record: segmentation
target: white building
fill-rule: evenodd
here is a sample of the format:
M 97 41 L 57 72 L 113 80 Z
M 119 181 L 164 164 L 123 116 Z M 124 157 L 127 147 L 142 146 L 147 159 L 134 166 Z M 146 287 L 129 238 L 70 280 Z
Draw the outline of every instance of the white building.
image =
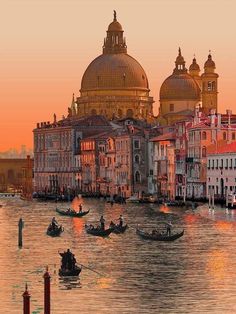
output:
M 230 144 L 220 146 L 216 146 L 209 148 L 208 152 L 207 161 L 207 195 L 214 193 L 215 198 L 221 199 L 225 199 L 226 195 L 232 194 L 232 193 L 236 192 L 236 143 L 235 141 Z

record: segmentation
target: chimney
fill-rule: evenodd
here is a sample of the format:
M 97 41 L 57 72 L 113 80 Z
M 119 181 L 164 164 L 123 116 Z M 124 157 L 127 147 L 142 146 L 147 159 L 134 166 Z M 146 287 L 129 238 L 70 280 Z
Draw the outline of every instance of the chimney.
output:
M 40 128 L 40 123 L 37 123 L 37 128 Z

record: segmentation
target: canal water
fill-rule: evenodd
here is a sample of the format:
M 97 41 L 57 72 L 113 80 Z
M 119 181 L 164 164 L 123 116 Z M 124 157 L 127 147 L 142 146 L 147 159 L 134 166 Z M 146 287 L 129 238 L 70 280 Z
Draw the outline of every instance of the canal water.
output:
M 140 204 L 110 205 L 102 200 L 94 199 L 83 199 L 83 209 L 92 209 L 88 215 L 81 219 L 61 216 L 55 213 L 56 203 L 30 202 L 19 200 L 1 200 L 0 221 L 0 313 L 5 314 L 22 313 L 22 294 L 27 281 L 31 297 L 31 313 L 43 313 L 43 275 L 47 264 L 51 275 L 51 302 L 52 314 L 94 313 L 98 314 L 125 313 L 236 313 L 236 235 L 236 219 L 233 212 L 220 208 L 210 211 L 204 206 L 194 212 L 179 208 L 160 207 L 152 204 Z M 123 235 L 112 234 L 107 238 L 94 237 L 85 233 L 84 224 L 97 222 L 103 213 L 107 223 L 117 219 L 121 213 L 130 227 Z M 174 230 L 178 231 L 184 228 L 185 232 L 183 237 L 173 242 L 154 242 L 140 239 L 134 230 L 138 225 L 146 230 L 153 227 L 164 228 L 163 222 L 170 222 L 174 225 Z M 83 268 L 79 279 L 61 280 L 58 275 L 60 264 L 59 251 L 71 249 L 79 262 L 97 272 Z M 44 234 L 53 215 L 64 226 L 65 232 L 58 238 L 52 238 Z M 23 248 L 19 250 L 17 237 L 18 221 L 21 216 L 26 224 L 23 230 Z M 66 208 L 68 204 L 58 202 L 57 207 Z M 80 201 L 75 200 L 72 207 L 77 208 Z

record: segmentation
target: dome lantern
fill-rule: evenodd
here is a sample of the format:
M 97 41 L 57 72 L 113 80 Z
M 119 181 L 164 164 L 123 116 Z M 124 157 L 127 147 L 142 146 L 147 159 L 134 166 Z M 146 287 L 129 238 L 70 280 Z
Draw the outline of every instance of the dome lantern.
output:
M 123 36 L 123 30 L 121 24 L 117 21 L 117 17 L 115 9 L 114 11 L 114 15 L 112 23 L 109 24 L 107 32 L 107 36 L 104 40 L 103 50 L 103 54 L 112 54 L 123 53 L 127 53 L 127 48 L 125 40 Z
M 179 52 L 175 62 L 175 68 L 173 72 L 173 74 L 178 74 L 187 73 L 187 69 L 185 67 L 185 61 L 181 53 L 181 49 L 179 47 Z

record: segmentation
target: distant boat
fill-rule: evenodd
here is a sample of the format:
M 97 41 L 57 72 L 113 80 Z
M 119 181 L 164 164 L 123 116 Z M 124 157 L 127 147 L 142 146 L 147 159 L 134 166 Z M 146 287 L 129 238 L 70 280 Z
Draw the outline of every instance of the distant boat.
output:
M 60 214 L 61 215 L 75 217 L 80 218 L 78 217 L 82 217 L 88 214 L 90 210 L 90 209 L 86 211 L 81 212 L 77 212 L 73 210 L 61 210 L 58 208 L 56 208 L 56 212 Z
M 127 224 L 123 226 L 121 226 L 118 224 L 119 225 L 114 224 L 110 224 L 110 228 L 113 228 L 113 231 L 112 232 L 116 234 L 120 234 L 125 232 L 128 227 L 128 226 Z
M 136 228 L 136 233 L 141 237 L 144 239 L 148 240 L 161 241 L 173 241 L 183 236 L 184 234 L 184 230 L 178 233 L 174 233 L 170 235 L 164 234 L 158 234 L 160 233 L 154 234 L 150 233 L 142 231 L 143 230 L 137 229 Z
M 109 235 L 113 230 L 113 228 L 104 229 L 104 230 L 98 227 L 95 227 L 91 225 L 85 225 L 85 229 L 87 233 L 95 236 L 99 236 L 104 237 L 109 236 Z
M 132 196 L 127 199 L 126 198 L 126 202 L 133 203 L 139 203 L 140 202 L 140 198 L 138 198 L 138 197 L 134 195 Z
M 59 236 L 60 236 L 60 235 L 64 230 L 65 229 L 61 226 L 59 226 L 53 229 L 51 223 L 48 227 L 47 232 L 46 231 L 47 235 L 54 237 Z
M 80 272 L 81 272 L 82 268 L 76 265 L 74 269 L 71 270 L 67 269 L 60 268 L 59 271 L 59 276 L 64 277 L 75 276 L 79 276 Z

